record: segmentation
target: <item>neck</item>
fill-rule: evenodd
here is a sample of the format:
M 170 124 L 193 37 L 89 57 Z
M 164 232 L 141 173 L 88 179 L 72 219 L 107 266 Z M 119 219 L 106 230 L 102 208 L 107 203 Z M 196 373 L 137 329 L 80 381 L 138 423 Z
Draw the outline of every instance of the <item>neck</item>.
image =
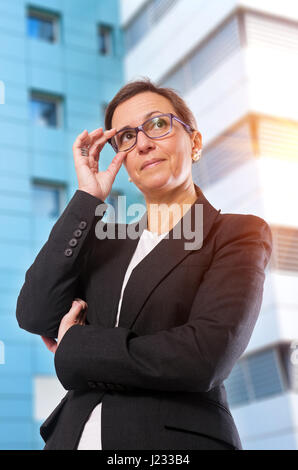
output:
M 179 221 L 190 208 L 191 205 L 197 200 L 198 196 L 193 181 L 186 186 L 184 185 L 167 192 L 160 197 L 146 198 L 148 230 L 152 232 L 156 232 L 159 234 L 165 233 L 171 230 Z

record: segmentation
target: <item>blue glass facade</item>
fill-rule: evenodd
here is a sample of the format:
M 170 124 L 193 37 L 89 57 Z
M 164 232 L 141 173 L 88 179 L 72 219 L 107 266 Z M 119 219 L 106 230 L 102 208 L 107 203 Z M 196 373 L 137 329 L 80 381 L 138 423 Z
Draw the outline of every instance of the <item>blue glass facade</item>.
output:
M 17 296 L 24 281 L 24 275 L 48 237 L 58 215 L 77 189 L 77 179 L 73 163 L 72 146 L 77 135 L 85 129 L 89 131 L 104 125 L 103 108 L 123 84 L 123 39 L 120 24 L 118 0 L 36 0 L 29 8 L 25 0 L 4 1 L 0 2 L 0 79 L 5 87 L 5 103 L 0 105 L 0 221 L 2 229 L 0 241 L 0 323 L 0 339 L 5 355 L 5 361 L 0 363 L 0 449 L 41 449 L 44 445 L 39 433 L 40 421 L 34 418 L 34 377 L 55 375 L 53 356 L 45 347 L 40 337 L 30 334 L 19 328 L 15 316 Z M 129 183 L 126 170 L 122 167 L 112 188 L 128 195 L 128 201 L 137 202 L 140 197 Z M 112 46 L 102 54 L 99 48 L 99 32 L 102 24 L 112 35 L 106 39 Z M 106 169 L 114 154 L 111 148 L 105 148 L 101 156 L 100 169 Z M 41 96 L 48 100 L 49 105 L 40 104 L 34 97 Z

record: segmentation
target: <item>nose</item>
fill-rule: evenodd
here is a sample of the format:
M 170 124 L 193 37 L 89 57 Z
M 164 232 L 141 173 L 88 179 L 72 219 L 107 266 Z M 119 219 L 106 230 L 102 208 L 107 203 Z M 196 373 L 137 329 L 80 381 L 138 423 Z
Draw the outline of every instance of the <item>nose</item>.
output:
M 145 153 L 149 151 L 147 150 L 150 150 L 155 147 L 155 144 L 153 140 L 146 136 L 146 135 L 143 131 L 139 131 L 141 132 L 138 132 L 137 137 L 136 147 L 139 153 Z

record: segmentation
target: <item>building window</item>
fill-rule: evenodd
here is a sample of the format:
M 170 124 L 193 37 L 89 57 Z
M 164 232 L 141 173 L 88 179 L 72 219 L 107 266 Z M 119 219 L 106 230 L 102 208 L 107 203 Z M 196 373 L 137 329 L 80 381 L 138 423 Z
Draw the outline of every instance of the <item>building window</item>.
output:
M 251 394 L 246 378 L 246 372 L 243 366 L 242 361 L 239 361 L 234 367 L 228 378 L 225 382 L 225 385 L 227 392 L 228 401 L 230 406 L 234 406 L 242 404 L 249 403 L 250 401 Z
M 273 251 L 271 261 L 271 265 L 272 269 L 279 271 L 284 271 L 293 274 L 298 274 L 298 230 L 296 227 L 276 226 L 271 226 L 273 241 Z
M 150 28 L 150 23 L 148 11 L 148 7 L 146 5 L 135 18 L 131 21 L 127 27 L 124 32 L 125 47 L 127 52 L 134 48 L 148 32 Z
M 297 393 L 298 391 L 298 340 L 296 339 L 289 341 L 285 341 L 279 345 L 280 361 L 283 367 L 285 380 L 289 389 Z
M 244 405 L 257 400 L 262 399 L 283 393 L 284 391 L 293 386 L 287 378 L 286 366 L 285 362 L 288 361 L 288 355 L 289 348 L 287 348 L 286 354 L 283 350 L 283 358 L 281 352 L 281 345 L 278 344 L 274 347 L 267 348 L 261 351 L 256 351 L 241 359 L 236 363 L 225 383 L 229 405 L 231 406 Z M 297 366 L 295 369 L 297 375 Z
M 241 166 L 250 161 L 255 157 L 252 142 L 251 133 L 250 118 L 247 119 L 227 130 L 214 141 L 203 148 L 202 157 L 198 162 L 194 164 L 192 169 L 194 181 L 201 187 L 205 188 L 219 182 L 225 177 L 229 175 Z
M 150 31 L 152 27 L 160 21 L 171 9 L 177 2 L 179 0 L 150 0 L 142 6 L 137 14 L 133 18 L 125 29 L 125 46 L 128 51 L 137 45 L 146 34 Z
M 238 12 L 230 18 L 224 21 L 217 30 L 198 44 L 198 45 L 190 55 L 184 59 L 183 63 L 176 64 L 161 80 L 159 84 L 164 87 L 171 87 L 177 89 L 180 93 L 184 94 L 204 80 L 232 55 L 239 51 L 245 46 L 260 48 L 266 47 L 272 50 L 282 51 L 283 50 L 297 52 L 298 42 L 298 33 L 297 22 L 284 21 L 283 19 L 267 17 L 260 13 L 248 12 L 242 13 Z M 145 29 L 145 16 L 146 10 L 144 9 L 126 29 L 126 38 L 127 48 L 133 47 L 135 43 L 151 25 L 149 19 Z M 142 24 L 138 28 L 138 23 L 142 18 Z
M 251 389 L 253 390 L 253 399 L 256 400 L 264 398 L 278 394 L 282 392 L 284 388 L 282 375 L 276 349 L 272 348 L 257 353 L 247 358 L 246 363 L 250 380 Z
M 225 131 L 213 141 L 209 143 L 203 149 L 202 158 L 192 166 L 193 179 L 202 189 L 217 183 L 237 169 L 242 165 L 257 157 L 267 157 L 293 161 L 297 160 L 298 144 L 298 127 L 296 123 L 251 114 L 246 117 Z M 298 256 L 293 256 L 293 250 L 298 249 L 291 240 L 292 248 L 288 256 L 284 251 L 288 242 L 289 244 L 289 236 L 294 237 L 288 233 L 281 232 L 277 236 L 280 238 L 278 242 L 280 247 L 279 258 L 276 262 L 277 269 L 293 270 L 297 272 L 298 268 Z M 289 266 L 292 262 L 292 268 Z M 298 236 L 295 232 L 294 236 Z
M 51 219 L 55 219 L 59 217 L 61 213 L 62 209 L 65 205 L 65 185 L 51 184 L 44 182 L 34 181 L 32 189 L 32 202 L 33 212 L 34 216 L 39 217 L 46 217 Z
M 37 125 L 48 127 L 62 127 L 61 98 L 55 96 L 51 96 L 43 94 L 32 92 L 30 99 L 30 117 L 33 123 Z
M 272 16 L 268 16 L 260 12 L 254 12 L 248 11 L 244 13 L 244 20 L 246 40 L 246 44 L 250 47 L 268 47 L 272 50 L 284 50 L 288 52 L 291 50 L 297 53 L 298 41 L 298 33 L 297 22 L 296 20 L 292 21 L 289 19 L 280 18 Z
M 168 76 L 166 80 L 162 82 L 162 86 L 172 88 L 178 91 L 182 94 L 186 94 L 190 88 L 191 84 L 190 80 L 191 80 L 190 68 L 189 61 L 187 60 L 178 65 Z
M 184 95 L 192 88 L 197 85 L 216 69 L 233 54 L 241 49 L 241 44 L 238 25 L 238 16 L 236 15 L 224 22 L 212 36 L 207 38 L 197 46 L 191 54 L 184 59 L 183 63 L 178 64 L 162 79 L 160 84 L 164 87 L 170 87 L 174 88 Z
M 27 16 L 27 31 L 28 37 L 37 39 L 52 43 L 57 42 L 59 33 L 58 28 L 59 21 L 58 15 L 40 11 L 38 10 L 29 9 Z
M 99 25 L 98 32 L 98 49 L 100 54 L 103 55 L 112 55 L 113 53 L 113 29 L 111 26 L 105 25 Z

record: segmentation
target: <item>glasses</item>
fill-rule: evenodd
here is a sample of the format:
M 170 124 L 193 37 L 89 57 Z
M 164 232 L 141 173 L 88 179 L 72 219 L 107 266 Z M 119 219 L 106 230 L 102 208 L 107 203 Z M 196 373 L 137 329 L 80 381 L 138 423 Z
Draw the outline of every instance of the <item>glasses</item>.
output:
M 141 125 L 135 128 L 131 128 L 127 127 L 119 131 L 110 139 L 108 141 L 113 148 L 117 153 L 120 152 L 127 151 L 134 147 L 137 141 L 138 132 L 143 131 L 145 135 L 151 139 L 159 139 L 171 133 L 173 126 L 173 119 L 179 122 L 186 128 L 189 133 L 195 130 L 190 126 L 171 113 L 166 114 L 161 114 L 147 120 Z

